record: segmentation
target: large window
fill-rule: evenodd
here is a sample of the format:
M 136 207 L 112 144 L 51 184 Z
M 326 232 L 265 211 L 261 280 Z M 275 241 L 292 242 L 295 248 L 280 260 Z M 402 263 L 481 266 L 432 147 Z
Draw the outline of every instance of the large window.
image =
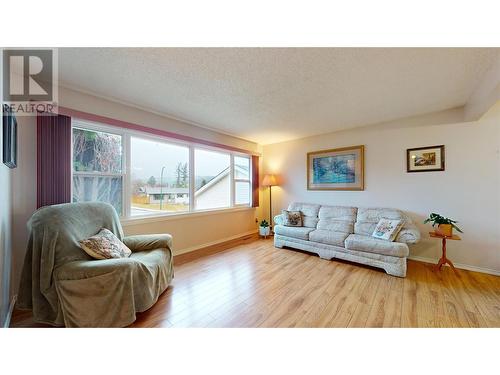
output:
M 238 206 L 251 206 L 250 156 L 169 139 L 135 131 L 131 131 L 73 119 L 73 201 L 101 201 L 111 203 L 120 215 L 125 218 L 191 212 L 199 210 L 223 209 Z

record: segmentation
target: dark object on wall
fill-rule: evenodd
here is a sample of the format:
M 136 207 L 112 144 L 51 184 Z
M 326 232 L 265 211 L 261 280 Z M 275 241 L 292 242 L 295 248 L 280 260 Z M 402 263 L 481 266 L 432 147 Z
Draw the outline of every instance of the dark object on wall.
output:
M 417 172 L 440 171 L 445 171 L 445 145 L 437 145 L 439 146 L 419 147 L 420 148 L 407 149 L 407 172 Z
M 17 164 L 17 121 L 15 117 L 10 110 L 6 107 L 4 107 L 3 112 L 3 163 L 10 168 L 16 168 Z

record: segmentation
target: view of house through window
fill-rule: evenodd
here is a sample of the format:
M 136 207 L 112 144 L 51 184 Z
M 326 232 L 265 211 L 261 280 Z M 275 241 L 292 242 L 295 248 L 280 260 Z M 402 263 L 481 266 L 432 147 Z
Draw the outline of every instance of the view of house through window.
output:
M 182 146 L 168 143 L 153 141 L 135 137 L 131 137 L 131 190 L 131 216 L 143 215 L 160 211 L 170 212 L 189 211 L 189 148 Z
M 230 156 L 229 154 L 201 149 L 195 149 L 195 205 L 196 209 L 207 209 L 229 207 L 231 204 L 230 177 Z
M 122 136 L 114 134 L 89 130 L 85 129 L 73 128 L 73 177 L 72 198 L 73 202 L 90 201 L 97 201 L 106 202 L 112 204 L 120 215 L 123 210 L 122 206 L 123 188 L 122 151 Z

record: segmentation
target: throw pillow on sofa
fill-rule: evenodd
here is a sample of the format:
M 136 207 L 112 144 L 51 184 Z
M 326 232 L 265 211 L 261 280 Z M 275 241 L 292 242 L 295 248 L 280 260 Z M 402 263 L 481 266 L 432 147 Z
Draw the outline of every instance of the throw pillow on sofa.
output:
M 129 257 L 132 253 L 130 249 L 122 242 L 110 231 L 108 229 L 102 228 L 99 233 L 87 239 L 79 241 L 79 243 L 82 248 L 87 254 L 96 259 L 103 260 L 101 259 L 122 258 Z
M 302 215 L 301 211 L 294 211 L 282 210 L 283 224 L 285 226 L 298 227 L 302 227 L 303 225 Z
M 372 237 L 393 242 L 399 232 L 402 228 L 403 224 L 403 220 L 387 219 L 382 218 L 379 221 L 373 232 Z

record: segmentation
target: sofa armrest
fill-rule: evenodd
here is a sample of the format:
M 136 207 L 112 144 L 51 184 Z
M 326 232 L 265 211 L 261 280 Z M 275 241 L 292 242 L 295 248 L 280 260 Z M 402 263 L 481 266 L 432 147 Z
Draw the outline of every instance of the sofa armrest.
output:
M 407 223 L 401 230 L 398 234 L 395 240 L 395 242 L 399 242 L 409 244 L 415 244 L 419 242 L 421 237 L 420 231 L 418 229 L 413 223 Z
M 281 214 L 280 215 L 276 215 L 274 218 L 274 224 L 277 225 L 283 225 L 283 218 Z
M 172 249 L 172 236 L 168 234 L 149 234 L 145 235 L 135 235 L 126 237 L 122 240 L 126 246 L 130 248 L 131 251 L 136 252 L 141 251 L 152 250 L 162 248 Z
M 130 258 L 117 258 L 98 260 L 72 261 L 56 268 L 54 274 L 55 279 L 60 280 L 79 280 L 88 279 L 105 275 L 116 271 L 118 272 L 127 270 L 134 265 L 134 260 Z

